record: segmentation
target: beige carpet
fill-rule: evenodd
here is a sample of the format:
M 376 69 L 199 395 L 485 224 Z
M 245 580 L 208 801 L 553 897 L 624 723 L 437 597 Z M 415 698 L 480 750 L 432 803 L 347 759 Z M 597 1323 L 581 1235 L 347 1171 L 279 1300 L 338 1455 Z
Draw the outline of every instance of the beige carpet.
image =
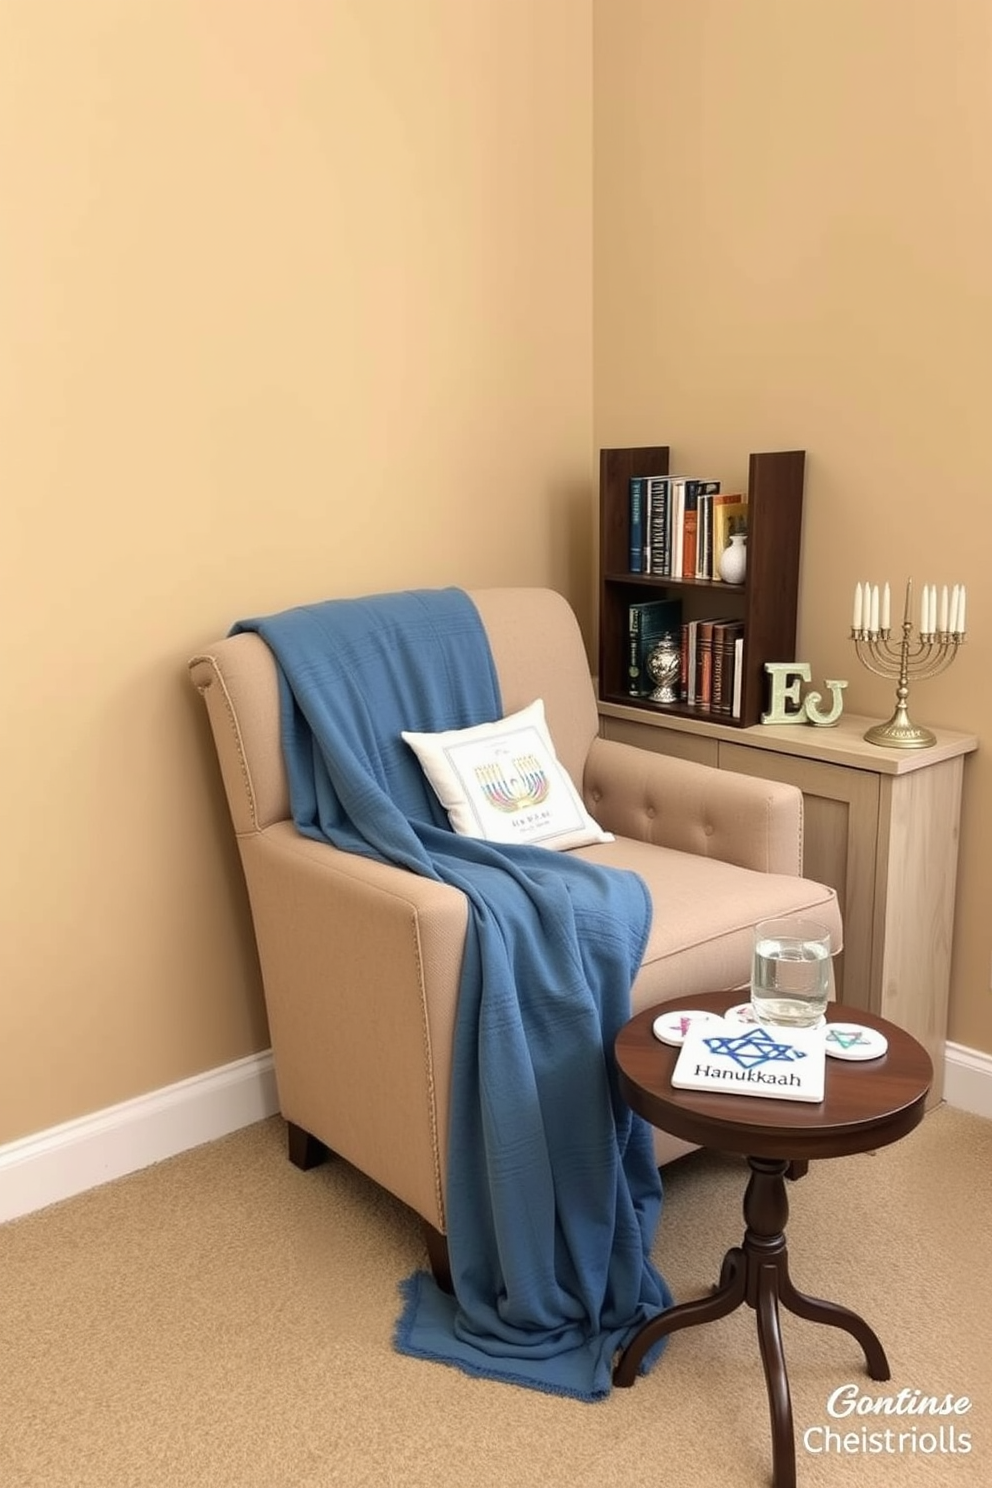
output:
M 400 1356 L 390 1346 L 401 1278 L 424 1261 L 417 1222 L 361 1176 L 339 1162 L 303 1174 L 287 1163 L 282 1121 L 275 1119 L 0 1229 L 0 1483 L 5 1488 L 353 1488 L 418 1488 L 449 1484 L 472 1488 L 653 1484 L 674 1488 L 741 1488 L 770 1482 L 769 1416 L 751 1310 L 676 1335 L 651 1375 L 593 1406 L 463 1376 L 453 1369 Z M 861 1310 L 882 1337 L 894 1374 L 887 1386 L 868 1380 L 857 1344 L 848 1335 L 784 1315 L 783 1331 L 793 1393 L 800 1486 L 986 1485 L 992 1478 L 992 1123 L 941 1107 L 905 1140 L 872 1155 L 822 1162 L 791 1188 L 790 1251 L 794 1278 L 802 1289 Z M 680 1300 L 707 1292 L 726 1247 L 739 1241 L 744 1168 L 736 1159 L 697 1153 L 666 1172 L 666 1204 L 655 1255 Z M 847 1381 L 872 1401 L 905 1388 L 972 1399 L 968 1413 L 948 1418 L 829 1419 L 827 1397 Z M 897 1428 L 911 1437 L 901 1452 L 811 1451 L 829 1423 L 838 1433 Z M 940 1427 L 970 1434 L 971 1452 L 925 1451 Z

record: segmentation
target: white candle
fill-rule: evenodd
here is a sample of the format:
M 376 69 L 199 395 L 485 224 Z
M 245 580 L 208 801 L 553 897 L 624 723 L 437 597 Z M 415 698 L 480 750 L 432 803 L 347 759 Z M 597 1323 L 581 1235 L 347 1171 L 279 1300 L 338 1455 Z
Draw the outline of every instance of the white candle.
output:
M 907 580 L 905 600 L 904 617 L 904 623 L 911 622 L 912 579 Z
M 950 611 L 948 629 L 951 634 L 957 633 L 958 629 L 958 623 L 960 592 L 960 585 L 954 584 L 950 600 Z
M 880 623 L 882 631 L 888 631 L 890 628 L 890 604 L 891 598 L 889 582 L 886 582 L 882 594 Z
M 932 584 L 928 586 L 928 617 L 927 630 L 928 634 L 932 634 L 936 631 L 937 608 L 936 585 Z
M 862 627 L 863 601 L 862 594 L 862 587 L 859 582 L 855 587 L 852 627 L 855 631 L 860 631 Z
M 879 591 L 877 585 L 873 585 L 871 589 L 869 630 L 873 635 L 877 634 L 879 627 Z
M 958 630 L 959 634 L 963 635 L 966 629 L 965 622 L 966 593 L 965 586 L 961 584 L 959 600 L 958 621 Z
M 928 610 L 928 586 L 924 583 L 921 587 L 920 606 L 920 633 L 923 634 L 927 632 Z
M 948 585 L 944 584 L 941 590 L 939 628 L 940 632 L 946 634 L 948 629 L 949 603 Z

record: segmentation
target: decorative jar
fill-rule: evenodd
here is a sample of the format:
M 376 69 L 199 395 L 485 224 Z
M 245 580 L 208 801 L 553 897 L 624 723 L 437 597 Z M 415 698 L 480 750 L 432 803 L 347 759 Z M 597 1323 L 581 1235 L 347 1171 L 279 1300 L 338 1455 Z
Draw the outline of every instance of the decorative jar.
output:
M 722 580 L 730 584 L 742 584 L 745 578 L 747 562 L 746 533 L 731 534 L 728 546 L 724 550 L 719 559 L 719 573 Z
M 669 705 L 678 701 L 680 690 L 681 657 L 679 637 L 667 631 L 650 649 L 646 658 L 645 667 L 654 686 L 648 700 Z

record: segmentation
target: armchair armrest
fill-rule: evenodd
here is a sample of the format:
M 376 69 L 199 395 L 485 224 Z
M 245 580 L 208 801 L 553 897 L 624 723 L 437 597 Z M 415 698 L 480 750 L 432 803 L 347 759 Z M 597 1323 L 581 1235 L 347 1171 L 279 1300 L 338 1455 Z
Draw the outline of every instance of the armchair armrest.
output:
M 456 1008 L 468 914 L 467 898 L 452 886 L 300 836 L 290 821 L 239 837 L 263 975 L 280 1104 L 283 1115 L 381 1183 L 443 1232 L 445 1226 L 441 1180 L 446 1165 L 451 1062 Z
M 757 870 L 794 875 L 802 875 L 803 798 L 798 787 L 752 777 L 664 755 L 616 741 L 597 738 L 592 742 L 585 766 L 583 793 L 587 808 L 603 828 L 615 834 Z

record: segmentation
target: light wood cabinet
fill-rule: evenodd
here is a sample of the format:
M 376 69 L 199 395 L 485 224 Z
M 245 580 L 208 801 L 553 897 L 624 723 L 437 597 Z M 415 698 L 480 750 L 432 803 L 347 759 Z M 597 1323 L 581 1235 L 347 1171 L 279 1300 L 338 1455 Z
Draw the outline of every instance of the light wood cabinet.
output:
M 909 1031 L 929 1050 L 936 1071 L 931 1103 L 942 1097 L 964 758 L 978 746 L 974 736 L 937 730 L 937 745 L 921 750 L 883 749 L 865 742 L 863 734 L 874 720 L 844 715 L 836 727 L 818 728 L 807 725 L 759 725 L 742 730 L 684 718 L 646 716 L 642 709 L 601 703 L 601 731 L 605 737 L 746 774 L 796 785 L 804 796 L 804 873 L 836 889 L 844 918 L 844 948 L 837 965 L 837 996 L 850 1005 L 874 1011 Z

